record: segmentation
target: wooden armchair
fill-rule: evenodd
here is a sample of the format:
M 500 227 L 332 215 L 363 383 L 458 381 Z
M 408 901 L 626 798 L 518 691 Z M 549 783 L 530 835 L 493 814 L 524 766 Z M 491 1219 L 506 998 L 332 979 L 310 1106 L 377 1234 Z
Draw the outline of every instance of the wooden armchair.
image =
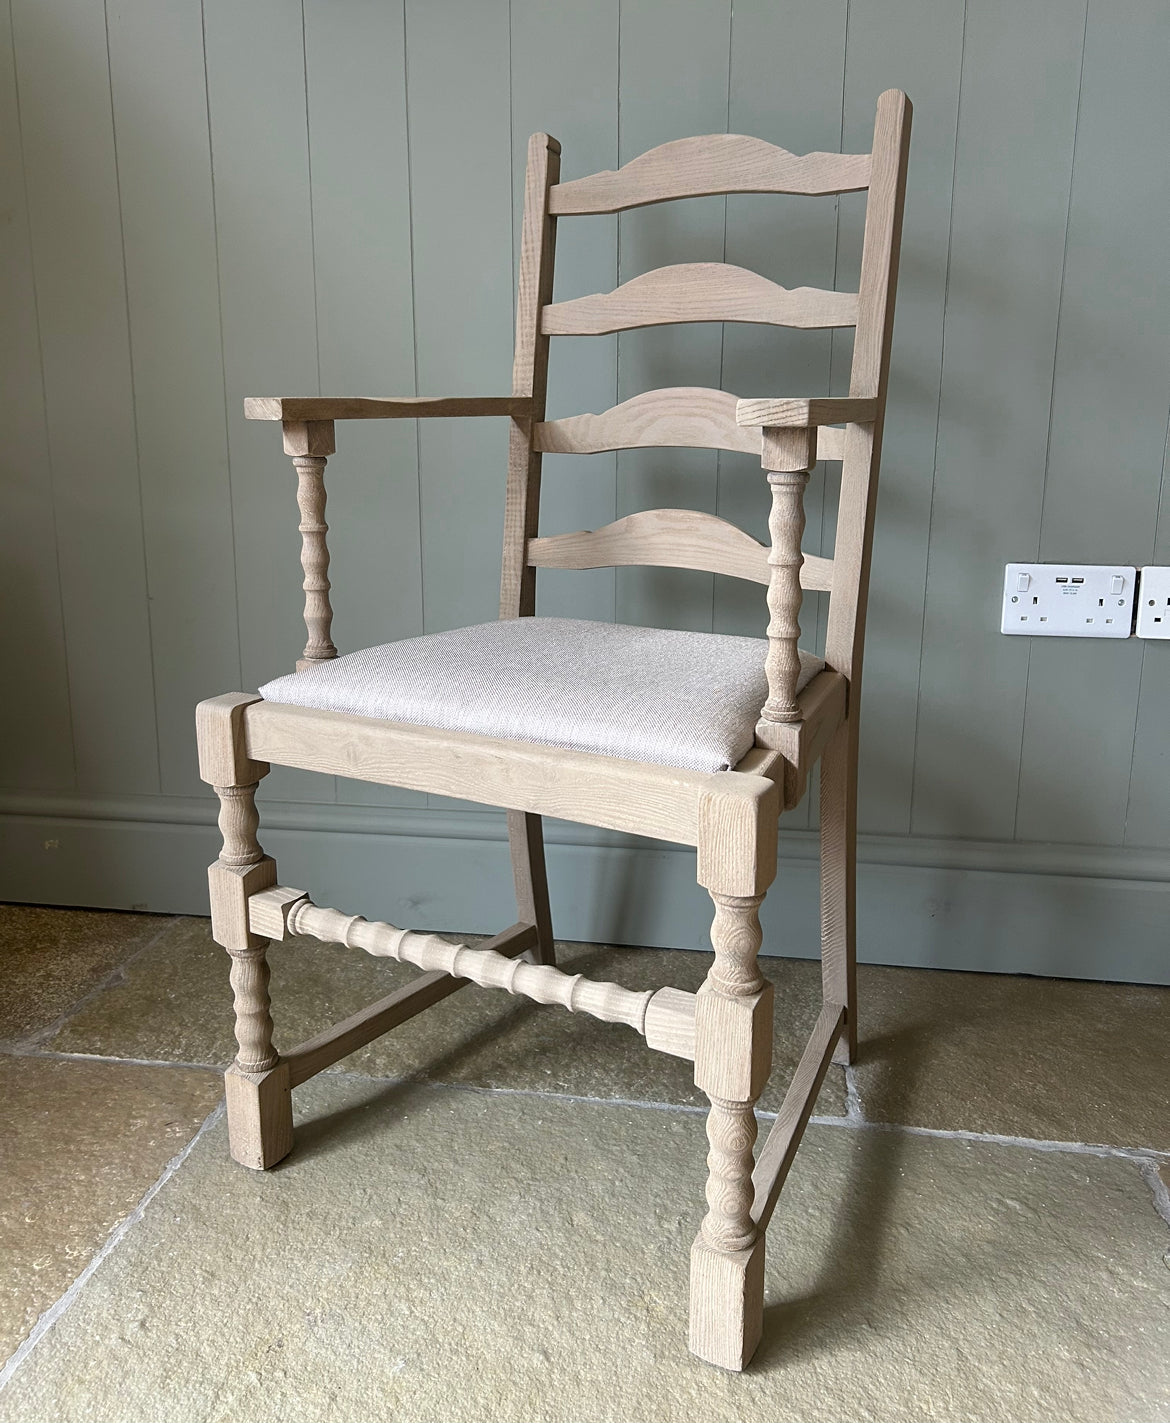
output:
M 223 852 L 209 871 L 214 938 L 231 953 L 239 1054 L 226 1074 L 231 1153 L 247 1167 L 269 1168 L 292 1149 L 291 1088 L 471 981 L 631 1026 L 654 1049 L 694 1061 L 695 1082 L 710 1097 L 707 1211 L 693 1247 L 690 1349 L 709 1362 L 740 1370 L 761 1335 L 764 1233 L 830 1061 L 849 1062 L 857 1036 L 854 954 L 855 798 L 859 688 L 875 492 L 886 389 L 910 121 L 907 97 L 891 90 L 878 99 L 872 154 L 797 156 L 757 139 L 722 134 L 670 142 L 615 170 L 560 183 L 558 143 L 540 133 L 529 142 L 513 380 L 510 397 L 251 399 L 247 418 L 279 420 L 299 479 L 307 644 L 296 670 L 252 694 L 230 694 L 201 703 L 197 713 L 201 774 L 220 797 Z M 497 415 L 511 420 L 500 621 L 338 656 L 332 641 L 323 477 L 338 420 Z M 507 807 L 518 921 L 476 949 L 314 905 L 303 891 L 282 886 L 258 842 L 254 793 L 270 762 Z M 869 189 L 859 293 L 785 289 L 738 267 L 707 262 L 662 268 L 605 293 L 552 303 L 554 234 L 557 219 L 717 193 L 828 194 Z M 543 814 L 697 846 L 697 876 L 714 901 L 713 963 L 700 992 L 635 993 L 555 968 L 541 828 Z M 856 328 L 849 396 L 745 399 L 712 389 L 670 389 L 645 393 L 600 414 L 545 420 L 549 338 L 692 321 L 746 321 L 807 328 Z M 770 549 L 712 515 L 675 509 L 638 512 L 594 532 L 538 536 L 541 453 L 690 445 L 758 453 L 771 490 Z M 778 816 L 797 804 L 820 757 L 823 1008 L 758 1162 L 754 1105 L 771 1071 L 772 989 L 759 972 L 760 906 L 776 870 Z M 767 641 L 535 617 L 535 571 L 637 564 L 720 572 L 767 585 Z M 296 933 L 416 964 L 425 973 L 403 989 L 284 1055 L 273 1048 L 265 945 Z M 803 492 L 816 460 L 843 461 L 834 558 L 802 556 Z M 802 587 L 830 592 L 825 658 L 798 650 Z M 586 709 L 569 692 L 584 685 L 602 689 Z

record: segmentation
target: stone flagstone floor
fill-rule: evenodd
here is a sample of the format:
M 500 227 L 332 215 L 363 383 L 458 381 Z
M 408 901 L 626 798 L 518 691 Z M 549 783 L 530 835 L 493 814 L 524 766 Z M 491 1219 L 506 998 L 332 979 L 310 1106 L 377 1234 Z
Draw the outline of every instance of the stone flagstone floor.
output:
M 630 1031 L 469 988 L 297 1090 L 297 1149 L 273 1173 L 249 1174 L 228 1159 L 219 1072 L 233 1051 L 226 959 L 201 919 L 0 906 L 0 1362 L 0 1420 L 958 1420 L 1167 1419 L 1170 1409 L 1170 989 L 865 967 L 861 971 L 863 1054 L 848 1076 L 833 1068 L 770 1231 L 765 1336 L 754 1366 L 740 1377 L 699 1365 L 685 1351 L 687 1251 L 702 1210 L 704 1118 L 686 1063 L 649 1053 Z M 351 951 L 292 941 L 271 952 L 278 1040 L 290 1045 L 389 991 L 409 970 Z M 637 988 L 700 983 L 706 955 L 565 944 L 560 962 Z M 777 988 L 776 1075 L 761 1108 L 773 1113 L 816 1011 L 818 966 L 773 958 L 766 967 Z

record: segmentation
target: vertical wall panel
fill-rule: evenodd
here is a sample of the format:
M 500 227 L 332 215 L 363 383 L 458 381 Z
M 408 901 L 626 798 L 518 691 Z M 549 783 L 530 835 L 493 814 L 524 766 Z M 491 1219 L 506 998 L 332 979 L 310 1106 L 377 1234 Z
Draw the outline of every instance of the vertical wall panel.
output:
M 512 388 L 512 203 L 507 0 L 410 0 L 407 6 L 407 77 L 409 104 L 411 191 L 415 235 L 414 270 L 419 389 L 422 394 L 505 394 Z M 428 631 L 490 620 L 497 612 L 508 430 L 506 420 L 471 419 L 462 421 L 425 421 L 420 428 L 424 619 Z
M 1170 186 L 1164 164 L 1151 163 L 1153 150 L 1138 137 L 1170 134 L 1170 92 L 1165 81 L 1165 58 L 1170 49 L 1170 8 L 1147 0 L 1120 0 L 1090 7 L 1070 209 L 1040 550 L 1042 560 L 1142 563 L 1152 558 L 1170 397 L 1170 289 L 1162 278 L 1170 216 Z M 1017 834 L 1025 838 L 1120 845 L 1124 835 L 1143 644 L 1077 641 L 1035 643 L 1029 668 Z M 1170 789 L 1163 766 L 1155 781 L 1164 807 Z M 1166 649 L 1151 644 L 1146 662 Z M 1153 776 L 1159 764 L 1144 763 Z
M 1167 708 L 1170 704 L 1170 660 L 1163 645 L 1154 643 L 1146 646 L 1141 678 L 1124 840 L 1130 846 L 1170 846 L 1170 754 L 1167 736 Z
M 305 11 L 306 68 L 320 378 L 323 394 L 410 394 L 415 392 L 413 306 L 403 4 L 366 0 L 307 0 Z M 423 632 L 417 434 L 415 421 L 344 421 L 337 425 L 338 452 L 329 465 L 329 518 L 335 642 L 342 653 Z M 420 794 L 358 782 L 339 783 L 339 798 L 360 804 L 421 804 Z
M 620 156 L 622 164 L 657 145 L 682 136 L 727 131 L 730 0 L 682 0 L 665 7 L 657 0 L 624 0 L 621 7 Z M 683 261 L 723 261 L 726 199 L 713 197 L 635 209 L 620 216 L 620 281 L 624 282 L 653 268 Z M 667 327 L 619 335 L 619 399 L 662 386 L 720 386 L 722 335 L 719 325 Z M 715 511 L 717 458 L 714 450 L 625 451 L 618 457 L 618 514 L 663 505 Z M 617 613 L 622 622 L 711 630 L 713 576 L 665 569 L 619 569 Z
M 1028 642 L 998 633 L 1003 563 L 1033 557 L 1037 546 L 1084 22 L 1084 0 L 1041 0 L 1023 7 L 1006 1 L 970 7 L 965 42 L 943 361 L 942 399 L 931 528 L 912 828 L 919 833 L 1011 839 L 1014 825 Z
M 43 362 L 78 786 L 87 792 L 148 793 L 158 791 L 158 751 L 122 245 L 104 13 L 100 0 L 68 0 L 52 5 L 19 0 L 12 11 Z
M 231 495 L 228 473 L 216 249 L 201 15 L 187 0 L 109 0 L 108 15 L 113 102 L 126 265 L 137 434 L 151 606 L 162 789 L 174 795 L 205 791 L 198 777 L 194 728 L 195 702 L 240 685 Z
M 567 179 L 618 165 L 618 0 L 571 0 L 551 7 L 543 0 L 513 0 L 511 11 L 514 241 L 519 241 L 527 142 L 531 132 L 547 131 L 562 143 L 562 175 Z M 616 455 L 607 453 L 590 456 L 544 455 L 540 528 L 545 534 L 599 526 L 616 518 Z M 552 417 L 606 409 L 617 400 L 617 337 L 553 339 L 551 346 L 548 410 Z M 555 300 L 562 300 L 592 292 L 610 290 L 617 284 L 617 218 L 607 216 L 560 219 L 557 234 Z M 541 571 L 536 579 L 540 614 L 613 620 L 615 613 L 615 574 L 613 570 Z
M 206 0 L 204 11 L 207 74 L 219 256 L 226 399 L 233 496 L 243 684 L 246 690 L 292 668 L 304 644 L 295 470 L 283 452 L 279 424 L 243 420 L 244 397 L 319 393 L 302 17 L 300 7 L 277 0 L 256 0 L 242 7 L 227 0 Z M 263 785 L 267 798 L 332 800 L 335 792 L 329 779 L 277 768 Z
M 51 467 L 49 457 L 29 222 L 25 198 L 10 8 L 0 4 L 0 131 L 7 139 L 0 147 L 0 181 L 5 219 L 0 225 L 0 328 L 6 335 L 0 346 L 0 397 L 3 401 L 5 437 L 0 455 L 0 540 L 0 605 L 10 611 L 0 622 L 0 666 L 20 669 L 19 694 L 0 697 L 0 784 L 8 788 L 61 791 L 74 789 L 74 764 Z
M 418 384 L 422 395 L 504 394 L 511 390 L 513 305 L 513 242 L 508 7 L 505 0 L 407 0 L 407 72 Z M 420 422 L 420 462 L 424 624 L 427 632 L 491 620 L 498 611 L 508 424 L 495 418 Z M 429 797 L 435 809 L 459 805 L 448 798 Z

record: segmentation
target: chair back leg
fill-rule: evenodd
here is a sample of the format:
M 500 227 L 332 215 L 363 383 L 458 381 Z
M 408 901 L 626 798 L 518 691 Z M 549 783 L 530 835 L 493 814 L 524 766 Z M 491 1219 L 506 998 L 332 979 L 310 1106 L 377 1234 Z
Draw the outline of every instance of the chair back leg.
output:
M 507 817 L 511 857 L 514 878 L 518 922 L 534 925 L 537 933 L 536 947 L 528 953 L 533 963 L 555 965 L 555 952 L 553 942 L 541 816 L 517 811 L 509 811 Z
M 857 1051 L 856 928 L 856 761 L 857 757 L 856 718 L 849 718 L 838 728 L 822 757 L 820 784 L 821 907 L 823 1000 L 845 1007 L 845 1025 L 832 1061 L 845 1066 L 853 1062 Z

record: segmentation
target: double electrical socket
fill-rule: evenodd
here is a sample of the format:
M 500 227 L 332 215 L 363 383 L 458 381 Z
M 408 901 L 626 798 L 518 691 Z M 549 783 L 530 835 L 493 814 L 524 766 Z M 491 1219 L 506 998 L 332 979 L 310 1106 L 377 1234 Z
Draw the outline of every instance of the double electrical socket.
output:
M 1000 632 L 1011 635 L 1101 638 L 1129 638 L 1134 631 L 1134 607 L 1137 611 L 1136 633 L 1138 637 L 1170 640 L 1170 567 L 1148 566 L 1138 571 L 1134 566 L 1031 564 L 1007 564 L 1005 572 Z
M 1131 634 L 1137 570 L 1132 566 L 1109 566 L 1038 564 L 1008 564 L 1005 573 L 1001 630 L 1005 635 L 1126 638 Z

